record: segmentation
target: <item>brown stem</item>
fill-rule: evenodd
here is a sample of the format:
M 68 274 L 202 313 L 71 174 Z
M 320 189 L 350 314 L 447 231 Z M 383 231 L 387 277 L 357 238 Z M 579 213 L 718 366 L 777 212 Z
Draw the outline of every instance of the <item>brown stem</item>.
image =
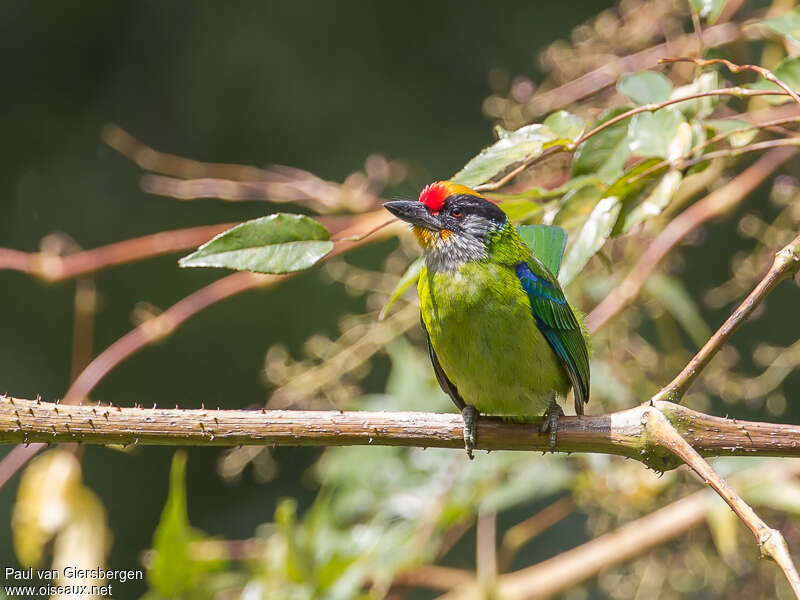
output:
M 654 408 L 642 418 L 646 420 L 648 433 L 659 446 L 666 448 L 685 463 L 700 476 L 705 483 L 717 492 L 753 533 L 761 550 L 762 555 L 771 557 L 782 569 L 794 592 L 796 598 L 800 599 L 800 577 L 794 565 L 785 540 L 778 530 L 770 528 L 740 496 L 736 494 L 724 479 L 714 471 L 708 463 L 684 438 L 670 422 L 658 409 Z
M 747 297 L 674 379 L 654 396 L 654 400 L 680 401 L 687 390 L 716 354 L 738 328 L 771 291 L 778 284 L 785 279 L 794 276 L 800 268 L 800 234 L 776 254 L 771 267 L 767 273 Z
M 100 270 L 130 262 L 194 248 L 238 223 L 226 223 L 213 225 L 166 231 L 135 238 L 64 256 L 40 253 L 29 253 L 0 247 L 0 270 L 9 269 L 20 271 L 53 282 L 61 281 L 93 273 Z
M 756 65 L 749 64 L 741 65 L 733 63 L 729 60 L 720 58 L 710 59 L 705 59 L 693 57 L 680 57 L 676 58 L 664 58 L 659 60 L 660 63 L 691 62 L 701 67 L 716 64 L 721 64 L 728 68 L 732 72 L 737 73 L 747 70 L 755 72 L 759 74 L 765 79 L 774 83 L 790 96 L 796 103 L 800 104 L 800 96 L 790 88 L 791 87 L 777 77 L 773 72 L 766 68 Z
M 703 223 L 728 211 L 745 198 L 770 175 L 798 152 L 796 148 L 777 148 L 770 151 L 728 183 L 691 206 L 670 222 L 658 236 L 653 240 L 632 270 L 618 286 L 601 302 L 597 305 L 587 318 L 586 323 L 590 332 L 595 332 L 605 325 L 628 305 L 640 292 L 650 275 L 670 251 L 690 232 Z

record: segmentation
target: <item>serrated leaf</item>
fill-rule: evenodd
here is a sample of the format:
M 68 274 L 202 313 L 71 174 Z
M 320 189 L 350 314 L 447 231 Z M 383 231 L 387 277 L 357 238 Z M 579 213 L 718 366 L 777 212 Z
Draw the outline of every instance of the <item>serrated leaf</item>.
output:
M 795 43 L 800 44 L 800 7 L 795 7 L 794 9 L 778 17 L 773 18 L 761 21 L 757 24 L 763 25 L 784 36 Z
M 617 85 L 617 89 L 619 93 L 627 97 L 635 103 L 641 105 L 661 102 L 668 99 L 673 88 L 672 82 L 666 76 L 659 72 L 653 71 L 640 71 L 642 72 L 624 75 L 619 81 Z
M 567 252 L 562 265 L 559 281 L 563 285 L 567 285 L 583 268 L 597 251 L 602 247 L 609 236 L 617 220 L 621 207 L 620 199 L 614 196 L 604 198 L 599 201 L 576 237 L 576 241 Z
M 692 297 L 679 279 L 662 274 L 657 273 L 649 277 L 645 285 L 645 292 L 663 306 L 681 326 L 692 341 L 699 349 L 711 335 L 711 330 L 703 318 L 697 305 Z
M 594 175 L 609 183 L 619 176 L 630 154 L 627 138 L 628 134 L 628 123 L 624 120 L 591 137 L 579 146 L 575 153 L 573 164 L 573 176 Z M 592 124 L 591 130 L 629 109 L 621 107 L 604 111 L 596 122 Z
M 486 182 L 522 162 L 532 159 L 541 154 L 546 144 L 558 138 L 548 127 L 541 124 L 534 124 L 522 127 L 505 135 L 494 144 L 484 149 L 450 179 L 455 182 L 468 187 L 473 187 Z
M 706 92 L 718 89 L 722 87 L 722 81 L 717 71 L 712 70 L 703 72 L 691 83 L 674 89 L 670 96 L 671 99 L 676 99 L 698 93 Z M 712 113 L 719 99 L 719 96 L 707 96 L 677 103 L 672 107 L 676 108 L 688 118 L 702 118 Z
M 626 199 L 615 230 L 624 234 L 636 225 L 649 218 L 659 215 L 669 203 L 679 186 L 683 177 L 681 172 L 677 170 L 672 170 L 661 177 L 659 181 L 646 192 L 637 195 L 633 198 Z
M 796 57 L 790 57 L 783 59 L 773 71 L 774 75 L 795 92 L 800 92 L 800 58 Z M 762 79 L 746 86 L 752 89 L 763 90 L 770 90 L 781 91 L 780 86 L 767 80 Z M 791 101 L 791 97 L 787 95 L 781 96 L 767 96 L 765 99 L 772 104 L 779 104 Z
M 748 122 L 734 119 L 721 119 L 713 120 L 705 120 L 704 124 L 711 128 L 716 133 L 726 133 L 735 131 L 737 133 L 732 133 L 726 138 L 732 147 L 740 147 L 749 144 L 755 137 L 758 133 L 759 129 Z
M 707 23 L 712 24 L 717 20 L 725 5 L 725 0 L 690 0 L 693 8 Z
M 390 297 L 380 312 L 378 319 L 383 320 L 386 316 L 391 306 L 413 285 L 418 281 L 421 270 L 424 264 L 424 259 L 421 255 L 411 263 L 399 280 L 394 289 Z
M 181 267 L 220 267 L 264 273 L 279 274 L 308 269 L 333 249 L 333 242 L 329 241 L 329 234 L 323 225 L 311 218 L 301 215 L 279 213 L 244 222 L 217 236 L 178 262 Z
M 681 155 L 690 148 L 691 140 L 691 129 L 680 112 L 670 107 L 653 112 L 646 112 L 637 114 L 632 117 L 629 128 L 628 139 L 631 153 L 646 158 L 655 157 L 673 159 Z
M 579 117 L 567 111 L 561 110 L 549 115 L 542 123 L 552 130 L 558 138 L 574 141 L 584 132 L 586 125 L 585 121 Z

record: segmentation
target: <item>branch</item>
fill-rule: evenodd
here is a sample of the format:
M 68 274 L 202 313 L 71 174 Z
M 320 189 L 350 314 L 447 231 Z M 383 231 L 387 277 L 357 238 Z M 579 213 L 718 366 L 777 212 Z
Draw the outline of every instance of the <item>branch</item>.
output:
M 695 380 L 730 337 L 772 290 L 777 285 L 783 280 L 794 276 L 800 269 L 800 234 L 776 254 L 771 267 L 765 276 L 747 297 L 675 378 L 657 393 L 654 399 L 678 402 Z
M 716 491 L 739 517 L 751 530 L 757 541 L 762 555 L 771 557 L 782 569 L 794 592 L 796 597 L 800 599 L 800 577 L 794 565 L 785 540 L 778 530 L 770 528 L 741 497 L 737 495 L 722 477 L 716 473 L 700 455 L 681 435 L 658 409 L 647 412 L 647 430 L 659 446 L 667 448 L 684 462 L 701 477 L 704 483 Z
M 777 148 L 770 151 L 728 183 L 691 206 L 670 222 L 652 242 L 631 271 L 619 285 L 601 302 L 592 311 L 588 316 L 586 322 L 589 331 L 595 332 L 605 325 L 628 305 L 640 292 L 649 277 L 667 254 L 688 234 L 703 223 L 730 210 L 745 198 L 776 170 L 798 152 L 796 148 Z
M 316 445 L 331 446 L 376 445 L 463 448 L 463 421 L 458 414 L 353 411 L 160 409 L 130 408 L 96 405 L 68 405 L 6 397 L 0 399 L 0 443 L 75 442 L 98 444 L 186 445 L 203 446 L 270 445 Z M 800 425 L 749 422 L 711 416 L 669 402 L 656 402 L 657 406 L 696 450 L 706 456 L 752 455 L 771 456 L 800 456 Z M 652 405 L 646 404 L 607 415 L 560 418 L 556 451 L 604 453 L 634 458 L 659 471 L 676 467 L 681 463 L 647 436 L 645 415 Z M 539 432 L 540 418 L 524 424 L 506 423 L 502 418 L 482 417 L 478 425 L 478 449 L 544 451 L 549 450 L 549 435 Z

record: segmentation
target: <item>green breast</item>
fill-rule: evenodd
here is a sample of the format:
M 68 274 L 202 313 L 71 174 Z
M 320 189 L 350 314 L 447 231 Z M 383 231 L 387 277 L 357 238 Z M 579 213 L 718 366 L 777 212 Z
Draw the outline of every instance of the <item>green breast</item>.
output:
M 465 401 L 486 414 L 537 416 L 543 414 L 554 395 L 563 397 L 569 389 L 568 379 L 559 360 L 536 326 L 528 299 L 512 267 L 482 261 L 467 263 L 454 272 L 432 272 L 423 267 L 418 286 L 422 317 L 431 339 L 431 343 L 448 378 L 455 384 Z

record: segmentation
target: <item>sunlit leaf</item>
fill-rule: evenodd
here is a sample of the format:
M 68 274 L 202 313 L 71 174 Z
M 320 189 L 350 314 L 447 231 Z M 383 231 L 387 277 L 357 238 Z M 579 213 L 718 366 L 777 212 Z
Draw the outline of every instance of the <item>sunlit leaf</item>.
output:
M 555 134 L 559 138 L 571 141 L 578 139 L 585 129 L 586 125 L 585 121 L 577 116 L 564 110 L 560 110 L 551 114 L 543 121 L 543 125 L 549 127 Z
M 715 69 L 701 73 L 692 83 L 674 89 L 670 96 L 671 99 L 675 99 L 706 92 L 722 88 L 722 83 L 721 78 Z M 680 102 L 672 106 L 678 109 L 688 118 L 702 118 L 711 114 L 719 100 L 719 96 L 715 95 L 711 95 Z
M 698 347 L 702 346 L 711 335 L 710 329 L 703 318 L 697 305 L 692 297 L 679 279 L 664 274 L 656 273 L 649 278 L 645 286 L 646 292 L 669 312 L 681 326 L 690 338 Z
M 541 154 L 546 143 L 558 138 L 550 128 L 538 123 L 522 127 L 501 137 L 497 142 L 483 150 L 466 164 L 464 168 L 451 178 L 454 182 L 470 187 L 474 187 L 490 180 L 522 162 L 532 159 Z
M 667 206 L 681 183 L 683 176 L 679 170 L 674 169 L 663 175 L 655 185 L 649 185 L 646 190 L 633 194 L 625 200 L 614 233 L 625 233 L 633 227 L 647 219 L 660 214 L 663 209 Z
M 614 196 L 610 196 L 602 199 L 595 207 L 578 234 L 575 242 L 568 250 L 563 262 L 559 279 L 562 285 L 567 285 L 580 272 L 590 259 L 604 244 L 610 235 L 619 214 L 621 207 L 620 199 Z
M 725 5 L 726 0 L 690 0 L 693 8 L 696 10 L 700 17 L 704 19 L 707 23 L 712 24 L 717 20 Z
M 567 230 L 570 234 L 570 239 L 576 238 L 577 230 L 583 225 L 602 196 L 604 188 L 596 185 L 585 185 L 566 194 L 552 220 L 552 224 L 560 226 Z
M 691 130 L 679 110 L 671 108 L 666 108 L 653 112 L 645 112 L 633 116 L 630 123 L 628 139 L 631 153 L 643 157 L 676 158 L 689 149 L 691 142 Z M 676 150 L 676 140 L 679 144 Z
M 309 268 L 333 249 L 333 242 L 329 241 L 329 234 L 322 224 L 306 216 L 279 213 L 244 222 L 217 236 L 178 262 L 181 267 L 220 267 L 264 273 L 286 273 Z
M 787 57 L 773 70 L 774 75 L 791 89 L 796 92 L 800 92 L 800 57 Z M 747 86 L 747 87 L 760 90 L 773 90 L 777 91 L 781 90 L 780 86 L 772 82 L 762 79 L 760 80 Z M 787 95 L 779 96 L 767 96 L 766 100 L 773 104 L 779 104 L 792 101 L 792 98 Z
M 737 538 L 737 531 L 740 526 L 740 522 L 739 518 L 727 504 L 719 498 L 708 498 L 712 505 L 707 514 L 707 520 L 715 546 L 722 557 L 730 562 L 738 553 L 739 545 Z
M 611 126 L 588 139 L 578 147 L 575 153 L 573 164 L 573 176 L 592 175 L 601 177 L 605 181 L 612 181 L 621 174 L 624 165 L 630 154 L 627 138 L 628 134 L 628 122 L 624 120 Z M 615 108 L 603 112 L 598 121 L 592 124 L 591 129 L 595 128 L 629 109 L 623 108 Z
M 795 7 L 794 9 L 778 17 L 773 18 L 761 21 L 759 23 L 786 37 L 796 44 L 800 44 L 800 7 Z
M 673 88 L 671 81 L 662 73 L 654 71 L 640 71 L 642 72 L 624 75 L 619 81 L 617 85 L 617 91 L 639 105 L 661 102 L 668 99 Z
M 379 315 L 379 320 L 383 320 L 386 316 L 391 306 L 413 285 L 418 281 L 420 272 L 424 264 L 424 258 L 420 256 L 410 264 L 396 285 L 390 297 L 382 309 Z
M 736 147 L 744 146 L 750 143 L 759 132 L 758 128 L 745 121 L 733 119 L 710 119 L 703 122 L 717 134 L 737 131 L 726 137 L 731 146 Z

